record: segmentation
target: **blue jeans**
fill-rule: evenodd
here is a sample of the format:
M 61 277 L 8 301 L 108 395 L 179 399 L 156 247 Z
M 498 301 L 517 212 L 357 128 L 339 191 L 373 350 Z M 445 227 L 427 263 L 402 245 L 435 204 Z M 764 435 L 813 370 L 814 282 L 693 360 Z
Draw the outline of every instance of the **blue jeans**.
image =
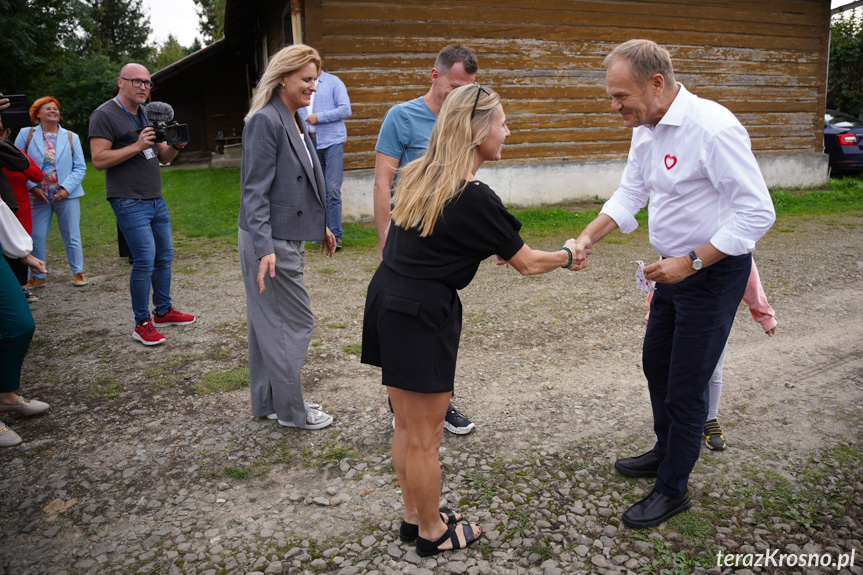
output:
M 80 208 L 79 197 L 56 202 L 52 201 L 45 203 L 36 199 L 31 199 L 33 256 L 42 261 L 46 261 L 46 242 L 50 229 L 53 214 L 57 213 L 58 226 L 64 243 L 67 260 L 73 274 L 83 272 L 83 255 L 79 225 L 80 219 Z M 31 272 L 31 277 L 44 278 L 46 274 L 35 274 Z
M 336 144 L 323 149 L 317 149 L 317 154 L 323 170 L 326 182 L 326 224 L 335 237 L 341 239 L 342 235 L 342 213 L 341 190 L 343 179 L 343 144 Z
M 652 302 L 643 345 L 642 360 L 643 370 L 648 382 L 657 441 L 652 450 L 665 456 L 658 470 L 655 490 L 665 495 L 676 497 L 687 491 L 689 476 L 699 456 L 704 425 L 708 413 L 709 381 L 724 349 L 752 267 L 750 254 L 739 256 L 729 256 L 675 284 L 658 284 Z
M 151 285 L 153 292 L 152 300 L 156 313 L 161 315 L 167 313 L 171 307 L 170 291 L 173 250 L 170 220 L 166 204 L 162 198 L 144 200 L 115 198 L 110 198 L 109 202 L 115 214 L 117 222 L 127 242 L 132 254 L 133 262 L 129 283 L 133 310 L 137 325 L 150 318 L 148 301 Z

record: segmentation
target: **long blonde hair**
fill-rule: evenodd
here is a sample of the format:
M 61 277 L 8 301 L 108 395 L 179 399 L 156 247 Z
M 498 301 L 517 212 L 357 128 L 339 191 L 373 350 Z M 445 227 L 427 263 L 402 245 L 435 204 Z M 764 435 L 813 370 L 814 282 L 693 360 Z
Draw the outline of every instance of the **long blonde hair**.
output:
M 309 46 L 304 44 L 295 44 L 283 48 L 271 57 L 265 70 L 258 84 L 256 93 L 252 99 L 248 114 L 244 117 L 244 122 L 248 122 L 253 115 L 267 104 L 278 90 L 281 80 L 284 76 L 301 69 L 310 62 L 314 62 L 319 73 L 321 68 L 321 59 L 317 52 Z
M 450 93 L 445 100 L 430 137 L 426 154 L 403 167 L 393 198 L 392 218 L 395 224 L 405 229 L 419 228 L 421 238 L 430 235 L 446 204 L 464 190 L 464 177 L 472 172 L 475 159 L 474 150 L 488 135 L 500 98 L 494 91 L 475 84 L 457 88 Z

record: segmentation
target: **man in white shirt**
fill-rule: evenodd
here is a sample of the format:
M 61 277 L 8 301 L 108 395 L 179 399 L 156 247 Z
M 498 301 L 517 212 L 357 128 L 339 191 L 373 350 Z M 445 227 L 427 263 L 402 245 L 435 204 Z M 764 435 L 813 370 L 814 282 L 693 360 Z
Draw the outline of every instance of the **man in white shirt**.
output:
M 575 268 L 583 269 L 594 244 L 616 228 L 627 234 L 638 227 L 634 215 L 648 203 L 650 241 L 662 259 L 644 268 L 646 278 L 657 282 L 644 342 L 642 361 L 650 392 L 657 441 L 650 453 L 617 460 L 614 467 L 625 476 L 657 477 L 653 492 L 623 513 L 623 523 L 636 529 L 655 526 L 692 506 L 687 489 L 689 475 L 699 456 L 703 426 L 708 411 L 708 382 L 726 342 L 751 269 L 751 251 L 776 220 L 772 201 L 750 147 L 749 135 L 732 113 L 717 103 L 696 97 L 675 81 L 669 52 L 649 40 L 632 40 L 616 47 L 605 60 L 607 93 L 612 97 L 612 110 L 621 114 L 625 126 L 634 129 L 627 163 L 619 188 L 578 238 Z

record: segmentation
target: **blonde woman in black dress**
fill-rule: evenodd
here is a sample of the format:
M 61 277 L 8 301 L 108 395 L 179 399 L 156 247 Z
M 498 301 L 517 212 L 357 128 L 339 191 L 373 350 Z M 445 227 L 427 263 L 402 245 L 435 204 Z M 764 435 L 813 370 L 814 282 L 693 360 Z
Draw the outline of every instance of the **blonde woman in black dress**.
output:
M 517 234 L 522 224 L 510 214 L 494 191 L 474 177 L 482 162 L 500 159 L 503 143 L 510 134 L 499 96 L 477 84 L 457 88 L 446 99 L 429 140 L 427 154 L 404 167 L 393 197 L 392 219 L 382 261 L 369 286 L 364 317 L 362 362 L 382 367 L 382 383 L 386 386 L 395 414 L 393 458 L 404 502 L 404 518 L 399 535 L 403 541 L 417 541 L 417 553 L 423 557 L 469 546 L 481 536 L 483 530 L 476 524 L 459 524 L 460 515 L 438 506 L 441 479 L 438 455 L 445 415 L 453 388 L 463 309 L 456 291 L 468 286 L 482 261 L 495 254 L 499 264 L 509 264 L 525 276 L 571 266 L 574 239 L 556 252 L 533 251 Z

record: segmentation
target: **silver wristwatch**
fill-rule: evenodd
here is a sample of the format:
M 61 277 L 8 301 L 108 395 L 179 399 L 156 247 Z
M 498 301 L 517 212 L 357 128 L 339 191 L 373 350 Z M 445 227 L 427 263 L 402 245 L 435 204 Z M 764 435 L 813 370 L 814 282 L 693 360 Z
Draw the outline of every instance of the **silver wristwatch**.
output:
M 691 268 L 697 271 L 703 269 L 703 261 L 696 255 L 695 251 L 691 251 L 689 254 L 691 261 Z

